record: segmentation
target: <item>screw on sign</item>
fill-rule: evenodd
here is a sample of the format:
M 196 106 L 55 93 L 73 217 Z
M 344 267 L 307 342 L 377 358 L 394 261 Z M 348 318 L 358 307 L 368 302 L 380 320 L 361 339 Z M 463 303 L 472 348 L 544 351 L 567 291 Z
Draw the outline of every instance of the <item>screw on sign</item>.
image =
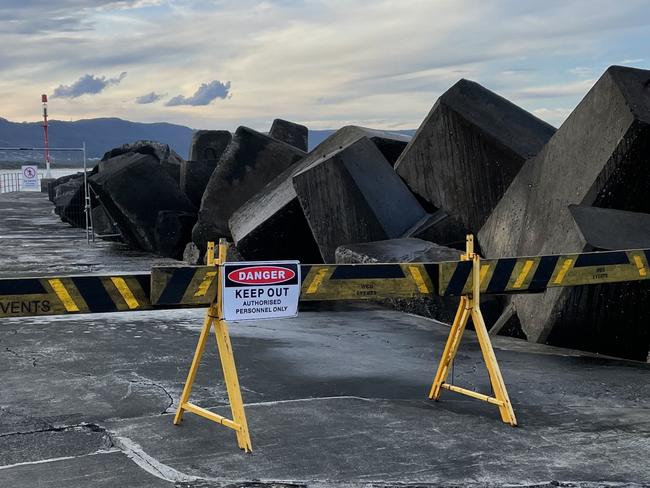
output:
M 282 262 L 228 263 L 224 264 L 223 283 L 223 303 L 224 319 L 234 321 L 269 318 L 296 317 L 301 285 L 299 261 L 284 261 Z

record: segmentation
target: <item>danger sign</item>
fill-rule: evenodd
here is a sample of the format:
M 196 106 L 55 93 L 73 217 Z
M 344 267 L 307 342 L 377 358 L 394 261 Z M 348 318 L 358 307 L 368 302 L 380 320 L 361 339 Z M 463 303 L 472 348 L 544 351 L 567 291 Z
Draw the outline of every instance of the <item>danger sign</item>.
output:
M 301 285 L 300 274 L 300 265 L 298 261 L 276 261 L 270 262 L 225 263 L 222 281 L 223 297 L 223 312 L 225 320 L 230 321 L 295 317 L 297 313 Z

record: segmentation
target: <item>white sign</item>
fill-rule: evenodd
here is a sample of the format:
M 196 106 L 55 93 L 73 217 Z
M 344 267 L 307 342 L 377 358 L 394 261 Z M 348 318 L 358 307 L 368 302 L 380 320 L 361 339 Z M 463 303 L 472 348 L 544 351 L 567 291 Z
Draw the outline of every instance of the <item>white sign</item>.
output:
M 300 265 L 298 261 L 274 261 L 267 262 L 227 263 L 223 265 L 222 281 L 223 299 L 223 314 L 226 321 L 234 321 L 293 317 L 297 316 L 301 284 Z
M 20 187 L 21 191 L 40 191 L 38 176 L 37 167 L 36 165 L 27 165 L 21 167 Z

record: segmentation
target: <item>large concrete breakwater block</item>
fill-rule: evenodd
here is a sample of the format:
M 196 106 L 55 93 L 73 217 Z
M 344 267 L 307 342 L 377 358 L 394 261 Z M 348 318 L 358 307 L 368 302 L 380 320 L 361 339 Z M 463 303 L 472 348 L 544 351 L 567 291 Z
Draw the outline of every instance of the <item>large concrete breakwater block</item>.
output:
M 650 71 L 614 66 L 605 72 L 539 154 L 525 164 L 479 233 L 480 246 L 488 257 L 579 252 L 588 247 L 571 214 L 569 205 L 583 205 L 646 213 L 650 213 L 650 181 L 648 165 L 650 161 Z M 585 287 L 552 289 L 540 296 L 517 296 L 513 298 L 519 320 L 530 341 L 553 341 L 569 330 L 579 330 L 583 341 L 599 352 L 641 358 L 640 348 L 647 348 L 647 323 L 650 318 L 650 301 L 646 297 L 648 282 L 639 282 Z M 639 334 L 646 337 L 645 344 L 640 339 Z
M 299 202 L 293 184 L 293 178 L 295 174 L 314 163 L 364 137 L 368 138 L 391 164 L 395 162 L 410 140 L 410 136 L 355 126 L 345 126 L 337 131 L 320 144 L 296 165 L 286 170 L 246 203 L 233 213 L 229 223 L 234 241 L 243 257 L 250 260 L 261 259 L 298 259 L 306 263 L 315 263 L 322 262 L 321 255 Z
M 183 254 L 186 244 L 190 242 L 192 229 L 196 221 L 196 213 L 171 210 L 158 211 L 154 232 L 157 253 L 161 255 L 179 260 L 183 259 Z
M 180 183 L 180 170 L 183 159 L 166 144 L 155 141 L 147 140 L 140 140 L 132 143 L 128 143 L 116 148 L 114 148 L 104 154 L 101 161 L 109 160 L 121 155 L 127 155 L 131 153 L 145 154 L 150 155 L 156 158 L 163 169 L 176 181 L 177 185 Z
M 272 124 L 269 134 L 272 137 L 287 143 L 304 151 L 308 151 L 308 129 L 306 126 L 281 119 L 275 119 Z
M 429 216 L 396 173 L 377 147 L 368 138 L 364 137 L 305 168 L 293 176 L 293 185 L 307 221 L 325 262 L 334 262 L 336 248 L 343 244 L 365 242 L 402 237 Z
M 181 163 L 180 188 L 188 197 L 197 208 L 200 207 L 201 201 L 206 188 L 211 177 L 218 164 L 218 160 L 188 160 Z
M 222 237 L 231 238 L 228 221 L 235 210 L 261 190 L 268 183 L 307 154 L 303 151 L 249 128 L 239 127 L 227 149 L 223 154 L 211 176 L 202 198 L 198 219 L 193 231 L 193 241 L 203 250 L 209 240 L 215 241 Z
M 587 250 L 605 250 L 638 249 L 650 248 L 650 214 L 589 206 L 569 205 L 569 210 L 580 234 L 587 246 Z
M 195 206 L 199 207 L 204 192 L 207 186 L 209 180 L 216 167 L 218 162 L 232 139 L 232 135 L 229 131 L 217 130 L 201 130 L 193 133 L 189 154 L 189 160 L 181 162 L 180 175 L 180 185 L 181 189 L 190 199 Z
M 55 213 L 65 222 L 75 227 L 85 228 L 86 224 L 85 205 L 85 198 L 84 177 L 83 173 L 76 173 L 76 174 L 64 176 L 49 183 L 48 192 L 50 199 L 55 207 Z
M 115 221 L 125 242 L 132 247 L 155 253 L 158 249 L 156 242 L 156 224 L 159 212 L 168 211 L 195 213 L 196 209 L 181 191 L 176 182 L 164 169 L 157 158 L 150 154 L 131 153 L 130 155 L 121 157 L 113 165 L 108 160 L 96 175 L 89 177 L 89 182 L 99 198 L 101 204 Z
M 456 83 L 438 99 L 396 164 L 396 170 L 414 192 L 435 207 L 458 219 L 467 229 L 478 232 L 482 225 L 526 160 L 538 153 L 555 131 L 553 127 L 502 97 L 474 82 L 463 79 Z
M 340 264 L 375 263 L 435 262 L 458 261 L 462 253 L 458 250 L 416 238 L 398 238 L 386 240 L 347 244 L 338 247 L 335 252 L 335 263 Z
M 218 161 L 225 150 L 232 140 L 232 135 L 229 131 L 221 130 L 198 130 L 193 133 L 189 153 L 188 159 L 192 161 L 207 160 Z

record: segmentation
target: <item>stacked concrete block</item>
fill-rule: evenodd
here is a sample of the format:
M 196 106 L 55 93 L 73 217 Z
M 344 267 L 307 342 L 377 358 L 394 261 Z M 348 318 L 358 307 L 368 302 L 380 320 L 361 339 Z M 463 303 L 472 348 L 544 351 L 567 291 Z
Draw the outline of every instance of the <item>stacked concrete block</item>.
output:
M 50 200 L 54 203 L 55 209 L 55 213 L 65 222 L 75 227 L 85 228 L 86 224 L 85 207 L 85 199 L 84 178 L 83 173 L 75 173 L 77 174 L 65 176 L 56 180 L 51 184 L 47 192 L 51 194 Z
M 282 141 L 304 151 L 308 151 L 308 128 L 305 126 L 281 119 L 275 119 L 272 124 L 269 135 L 274 138 Z
M 650 213 L 650 181 L 647 164 L 650 153 L 650 71 L 614 66 L 607 70 L 538 155 L 527 162 L 515 179 L 479 233 L 481 247 L 487 256 L 535 255 L 580 252 L 589 248 L 571 214 L 570 205 L 583 205 L 646 213 Z M 513 300 L 522 328 L 530 340 L 571 345 L 571 341 L 566 340 L 568 330 L 580 331 L 569 335 L 574 338 L 583 335 L 583 342 L 591 342 L 590 349 L 606 353 L 641 357 L 640 351 L 631 352 L 639 340 L 638 332 L 650 318 L 646 283 L 625 283 L 573 288 L 558 288 L 548 291 L 541 296 L 515 296 Z M 626 314 L 620 314 L 620 305 L 627 303 Z M 647 349 L 647 342 L 639 347 Z
M 455 261 L 459 260 L 462 253 L 458 250 L 415 238 L 399 238 L 387 240 L 348 244 L 337 247 L 335 254 L 335 260 L 337 264 L 374 263 L 434 262 Z
M 465 228 L 477 232 L 483 224 L 527 159 L 537 154 L 553 134 L 555 129 L 526 111 L 487 89 L 477 83 L 462 79 L 454 85 L 439 98 L 396 164 L 396 171 L 414 192 L 433 206 L 456 218 Z
M 336 248 L 343 244 L 374 241 L 402 237 L 428 217 L 427 214 L 378 149 L 367 137 L 363 138 L 313 163 L 293 176 L 293 185 L 304 214 L 325 262 L 334 262 Z
M 650 214 L 579 205 L 569 205 L 569 210 L 582 239 L 586 243 L 588 250 L 610 250 L 650 248 Z
M 193 231 L 193 241 L 203 250 L 211 239 L 215 241 L 222 237 L 231 238 L 228 221 L 232 214 L 244 203 L 263 189 L 265 185 L 305 156 L 304 152 L 290 145 L 248 128 L 239 126 L 230 144 L 220 159 L 217 167 L 213 172 L 203 195 L 199 212 L 198 221 Z
M 180 170 L 183 159 L 167 145 L 156 141 L 141 140 L 133 143 L 129 143 L 109 151 L 104 154 L 101 162 L 110 160 L 118 156 L 134 153 L 150 155 L 156 158 L 161 166 L 169 176 L 173 178 L 177 185 L 180 184 Z
M 180 171 L 180 188 L 189 198 L 195 206 L 199 207 L 201 200 L 211 176 L 217 166 L 218 162 L 232 139 L 232 135 L 229 131 L 213 130 L 202 130 L 194 132 L 190 148 L 189 160 L 182 161 Z
M 168 211 L 195 213 L 196 209 L 189 200 L 180 190 L 176 182 L 161 165 L 156 156 L 134 152 L 129 155 L 128 160 L 121 160 L 113 165 L 107 164 L 104 169 L 88 179 L 101 204 L 115 221 L 125 242 L 135 248 L 155 253 L 158 249 L 156 238 L 156 224 L 159 212 Z
M 229 131 L 219 130 L 198 130 L 193 133 L 190 147 L 189 156 L 189 161 L 218 161 L 232 139 L 232 135 Z
M 293 178 L 295 174 L 317 162 L 326 159 L 328 155 L 365 137 L 371 141 L 389 163 L 393 165 L 411 138 L 404 135 L 352 126 L 346 126 L 337 131 L 318 146 L 296 165 L 288 169 L 274 180 L 233 214 L 229 223 L 231 232 L 238 249 L 246 259 L 299 259 L 303 262 L 322 262 L 321 255 L 299 202 L 293 184 Z

